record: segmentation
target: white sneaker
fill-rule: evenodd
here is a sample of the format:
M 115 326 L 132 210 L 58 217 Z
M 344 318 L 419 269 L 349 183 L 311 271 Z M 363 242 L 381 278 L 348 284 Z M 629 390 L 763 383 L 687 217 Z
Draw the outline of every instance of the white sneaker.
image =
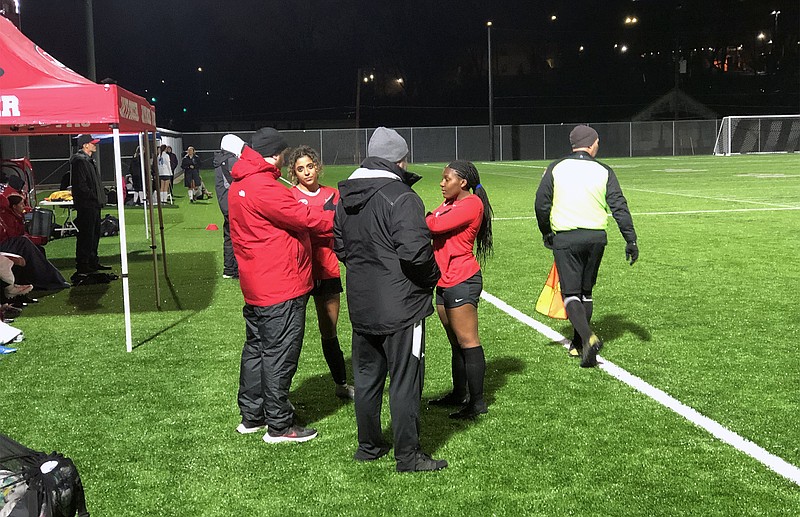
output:
M 335 388 L 335 395 L 340 398 L 354 400 L 354 386 L 347 384 L 340 384 L 342 385 L 337 384 Z
M 253 433 L 258 432 L 267 428 L 266 425 L 251 427 L 247 427 L 244 423 L 240 423 L 235 430 L 240 434 L 249 434 Z

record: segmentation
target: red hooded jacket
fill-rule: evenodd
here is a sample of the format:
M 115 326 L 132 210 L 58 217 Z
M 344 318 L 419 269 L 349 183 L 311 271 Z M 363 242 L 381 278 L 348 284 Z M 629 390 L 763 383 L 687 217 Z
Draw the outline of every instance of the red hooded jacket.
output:
M 231 239 L 239 270 L 240 284 L 246 303 L 257 306 L 271 306 L 307 294 L 312 288 L 310 234 L 332 237 L 334 212 L 298 203 L 288 188 L 279 183 L 280 169 L 265 161 L 259 153 L 246 146 L 240 158 L 233 167 L 231 173 L 233 178 L 228 195 Z

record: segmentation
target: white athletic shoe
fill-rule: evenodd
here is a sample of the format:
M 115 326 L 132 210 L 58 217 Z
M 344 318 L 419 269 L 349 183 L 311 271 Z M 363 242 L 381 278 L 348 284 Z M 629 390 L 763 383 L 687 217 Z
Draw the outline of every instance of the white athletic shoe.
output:
M 266 425 L 251 427 L 247 427 L 244 423 L 240 423 L 235 430 L 240 434 L 250 434 L 258 432 L 267 428 Z

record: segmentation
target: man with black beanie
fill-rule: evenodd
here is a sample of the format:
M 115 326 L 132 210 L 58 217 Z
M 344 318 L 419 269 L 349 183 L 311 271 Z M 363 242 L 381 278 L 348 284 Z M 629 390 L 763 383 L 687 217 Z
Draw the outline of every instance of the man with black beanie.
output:
M 288 189 L 279 183 L 284 152 L 288 146 L 286 140 L 274 128 L 262 128 L 253 135 L 249 146 L 233 134 L 224 136 L 220 147 L 240 157 L 231 170 L 232 179 L 228 201 L 231 238 L 238 265 L 240 285 L 245 301 L 243 312 L 246 325 L 246 340 L 242 351 L 238 403 L 242 420 L 236 431 L 245 435 L 268 427 L 263 439 L 266 443 L 304 442 L 317 437 L 317 430 L 299 426 L 294 419 L 294 409 L 288 398 L 290 386 L 298 365 L 304 331 L 307 298 L 312 288 L 310 234 L 331 236 L 334 205 L 320 209 L 298 203 Z
M 596 357 L 603 343 L 594 333 L 590 325 L 593 309 L 592 290 L 595 284 L 606 244 L 607 213 L 611 212 L 626 243 L 626 258 L 632 265 L 638 258 L 637 236 L 626 200 L 613 170 L 595 159 L 599 148 L 599 137 L 594 129 L 586 125 L 578 125 L 570 132 L 571 154 L 550 164 L 543 175 L 536 194 L 535 209 L 538 224 L 546 247 L 552 249 L 560 280 L 561 290 L 567 314 L 574 331 L 570 355 L 581 357 L 581 367 L 592 367 L 598 364 Z
M 360 461 L 372 461 L 388 453 L 389 447 L 383 439 L 380 414 L 387 371 L 390 377 L 389 396 L 397 471 L 404 472 L 441 470 L 447 466 L 447 461 L 433 459 L 419 448 L 419 412 L 424 373 L 425 318 L 433 313 L 432 292 L 441 274 L 434 258 L 430 232 L 425 221 L 423 202 L 410 186 L 421 177 L 407 171 L 408 144 L 396 131 L 379 126 L 368 142 L 368 157 L 348 179 L 338 184 L 341 197 L 334 221 L 334 251 L 347 270 L 346 278 L 348 311 L 352 325 L 352 351 L 355 391 L 355 407 L 359 443 L 354 458 Z

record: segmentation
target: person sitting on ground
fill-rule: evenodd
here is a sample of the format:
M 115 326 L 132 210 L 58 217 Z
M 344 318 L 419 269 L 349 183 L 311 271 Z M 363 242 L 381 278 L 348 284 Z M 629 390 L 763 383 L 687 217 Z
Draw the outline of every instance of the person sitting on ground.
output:
M 17 200 L 18 194 L 11 194 L 9 198 L 0 194 L 0 252 L 6 252 L 21 256 L 24 260 L 24 264 L 18 264 L 14 266 L 16 279 L 25 284 L 31 284 L 36 290 L 51 291 L 67 288 L 69 285 L 56 267 L 48 261 L 42 248 L 33 243 L 27 236 L 22 219 L 22 204 Z M 9 204 L 14 200 L 14 208 Z

